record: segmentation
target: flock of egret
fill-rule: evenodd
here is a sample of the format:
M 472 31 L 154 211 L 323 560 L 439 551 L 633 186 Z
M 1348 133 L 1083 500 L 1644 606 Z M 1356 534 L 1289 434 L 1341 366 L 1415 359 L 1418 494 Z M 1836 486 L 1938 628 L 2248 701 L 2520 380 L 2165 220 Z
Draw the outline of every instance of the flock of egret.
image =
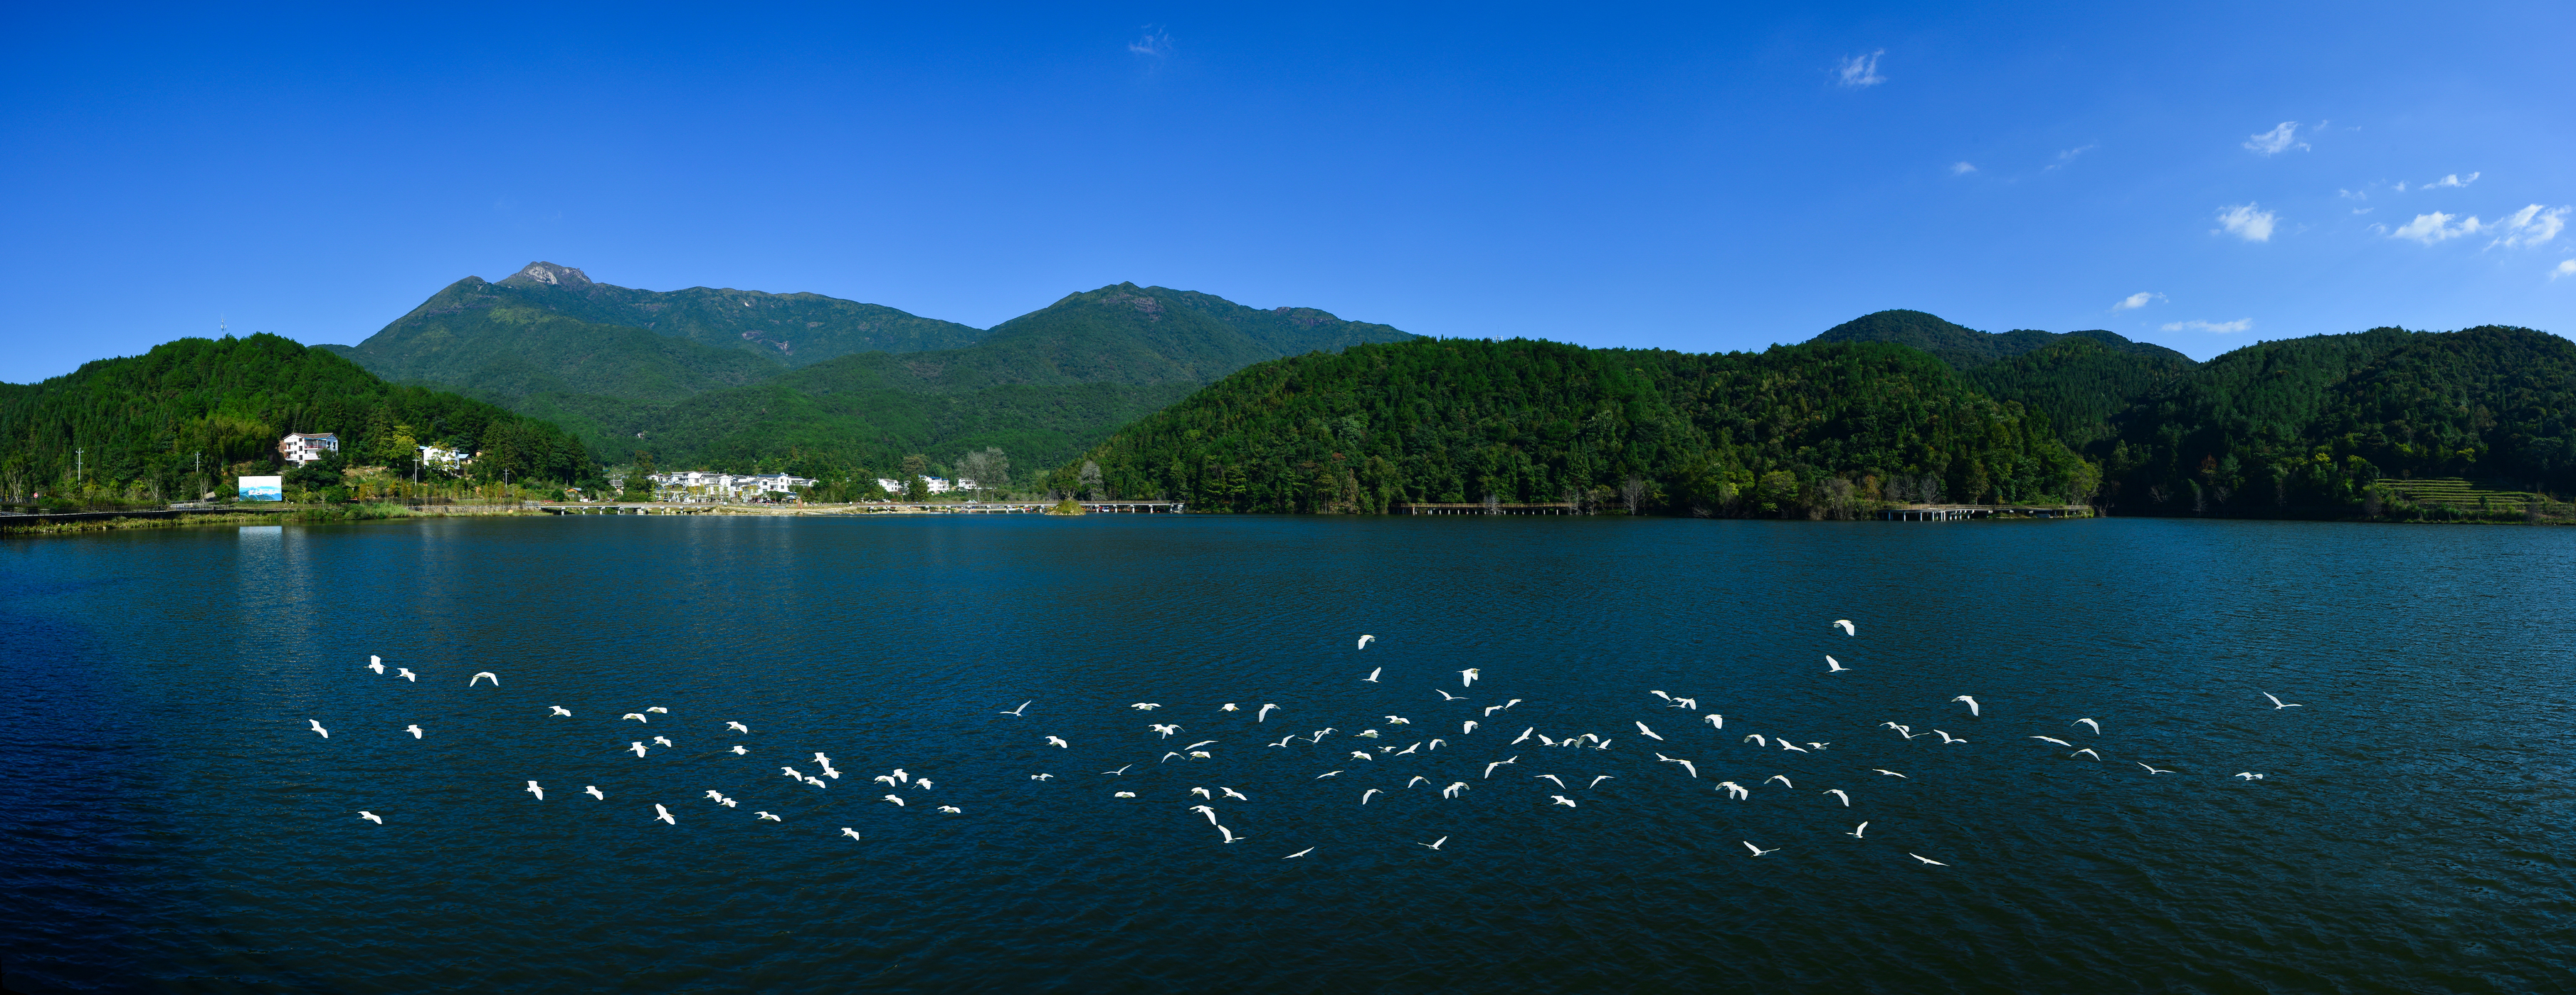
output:
M 1479 730 L 1498 723 L 1525 699 L 1512 698 L 1486 706 L 1469 705 L 1457 719 L 1416 719 L 1387 712 L 1374 722 L 1353 722 L 1371 727 L 1348 733 L 1333 725 L 1304 732 L 1281 729 L 1281 739 L 1262 743 L 1261 750 L 1285 750 L 1288 761 L 1337 755 L 1344 767 L 1309 773 L 1312 781 L 1352 774 L 1383 776 L 1386 785 L 1360 787 L 1352 804 L 1368 807 L 1377 796 L 1426 789 L 1449 801 L 1496 778 L 1498 771 L 1519 766 L 1525 749 L 1494 760 L 1493 755 L 1535 740 L 1539 750 L 1586 751 L 1605 763 L 1621 756 L 1610 752 L 1618 738 L 1593 731 L 1542 733 L 1534 723 L 1506 741 L 1498 730 L 1480 735 Z M 1238 702 L 1213 706 L 1208 721 L 1227 723 L 1238 728 L 1153 756 L 1160 744 L 1185 730 L 1181 721 L 1146 722 L 1137 737 L 1143 747 L 1134 760 L 1097 776 L 1124 778 L 1141 764 L 1153 771 L 1187 770 L 1194 762 L 1212 759 L 1232 735 L 1247 733 L 1265 741 L 1267 721 L 1285 708 L 1267 701 L 1252 711 L 1249 720 L 1230 716 L 1244 711 Z M 1699 699 L 1656 689 L 1641 693 L 1638 705 L 1665 716 L 1676 709 L 1691 714 L 1688 727 L 1706 726 L 1713 735 L 1702 748 L 1749 750 L 1721 761 L 1742 767 L 1746 756 L 1783 760 L 1788 753 L 1805 755 L 1813 765 L 1836 744 L 1830 741 L 1803 740 L 1782 732 L 1728 732 L 1724 714 L 1701 710 Z M 1657 745 L 1644 749 L 1659 765 L 1672 764 L 1689 781 L 1702 781 L 1727 800 L 1743 803 L 1775 783 L 1794 798 L 1831 799 L 1845 809 L 1856 808 L 1852 791 L 1842 787 L 1800 789 L 1786 772 L 1759 779 L 1750 789 L 1735 780 L 1702 779 L 1701 758 L 1667 756 L 1662 749 L 1684 749 L 1640 718 L 1631 721 L 1638 735 Z M 1178 801 L 1198 800 L 1180 810 L 1203 817 L 1223 846 L 1253 838 L 1222 823 L 1220 805 L 1249 805 L 1254 799 L 1233 787 L 1220 785 L 1213 792 L 1203 784 L 1179 793 Z M 1045 714 L 1030 715 L 1033 698 L 995 714 L 1005 717 L 995 728 L 1006 741 L 1025 735 L 1036 756 L 1051 749 L 1069 756 L 1096 756 L 1094 749 L 1077 752 L 1074 743 L 1058 733 L 1025 728 L 1024 723 L 1045 722 Z M 918 801 L 934 790 L 934 781 L 899 767 L 868 779 L 888 791 L 873 800 L 907 808 L 906 790 Z M 1525 778 L 1554 785 L 1544 808 L 1581 808 L 1578 794 L 1595 791 L 1618 774 L 1595 774 L 1575 789 L 1558 773 L 1530 773 Z M 1442 787 L 1431 773 L 1415 773 L 1428 767 L 1445 747 L 1455 756 L 1484 742 L 1499 743 L 1463 766 L 1464 771 L 1482 770 L 1471 780 L 1462 776 Z M 792 764 L 780 765 L 780 775 L 800 785 L 827 791 L 843 776 L 826 753 L 818 751 L 811 754 L 812 774 Z M 2024 732 L 2026 739 L 2069 750 L 2066 758 L 2104 761 L 2098 749 L 2054 735 Z M 656 717 L 679 722 L 665 706 L 651 706 L 619 716 L 617 722 L 632 721 L 651 728 Z M 639 758 L 650 756 L 653 748 L 676 749 L 670 736 L 657 734 L 630 742 L 626 749 Z M 702 726 L 716 736 L 749 737 L 753 730 L 741 720 L 727 720 Z M 2101 721 L 2083 716 L 2051 731 L 2073 736 L 2072 728 L 2086 728 L 2093 740 L 2105 735 Z M 1982 706 L 1973 695 L 1961 694 L 1946 703 L 1964 706 L 1963 719 L 1983 723 Z M 1910 725 L 1891 720 L 1878 724 L 1905 743 L 1922 736 Z M 727 811 L 738 807 L 738 801 L 717 788 L 704 791 L 704 800 Z M 664 802 L 655 801 L 651 821 L 676 826 L 679 820 Z M 1423 701 L 1426 707 L 1445 708 L 1468 697 L 1437 688 L 1438 701 Z M 1447 735 L 1408 734 L 1409 728 L 1421 724 L 1428 730 L 1445 729 L 1444 721 L 1456 723 L 1455 743 Z M 1482 675 L 1479 667 L 1457 671 L 1461 690 L 1473 689 Z M 1942 747 L 1973 745 L 1971 740 L 1933 727 Z M 469 677 L 469 690 L 487 681 L 497 690 L 501 682 L 497 674 L 484 670 Z M 1884 768 L 1852 765 L 1848 772 L 1867 771 L 1888 778 L 1909 779 L 1907 774 Z M 1745 839 L 1741 843 L 1755 859 L 1781 851 L 1785 846 L 1764 847 Z M 539 720 L 575 718 L 573 711 L 560 705 L 549 705 Z M 1858 841 L 1876 842 L 1866 835 L 1872 820 L 1863 819 L 1844 835 Z M 538 803 L 546 798 L 546 789 L 538 779 L 528 779 L 524 790 Z M 1829 654 L 1823 657 L 1828 675 L 1856 673 Z M 1900 847 L 1900 851 L 1925 866 L 1946 867 L 1950 864 Z M 1857 638 L 1857 626 L 1846 618 L 1830 623 L 1845 638 Z M 597 785 L 585 785 L 581 793 L 597 804 L 610 800 Z M 1110 790 L 1111 801 L 1142 800 L 1138 790 Z M 1051 784 L 1059 776 L 1050 770 L 1028 772 L 1028 780 Z M 1158 702 L 1135 702 L 1126 707 L 1149 714 L 1166 707 Z M 310 731 L 327 741 L 332 733 L 317 719 L 308 719 Z M 784 816 L 768 811 L 754 811 L 753 821 L 786 822 Z M 741 758 L 753 751 L 739 740 L 722 751 Z M 1355 680 L 1382 686 L 1383 666 Z M 2275 710 L 2303 707 L 2263 692 Z M 944 816 L 966 815 L 959 805 L 941 804 L 934 809 Z M 373 810 L 361 810 L 358 818 L 382 826 L 386 820 Z M 1436 840 L 1414 844 L 1438 852 L 1452 837 L 1445 835 Z M 1800 778 L 1820 772 L 1829 777 L 1835 765 L 1803 768 Z M 380 657 L 371 657 L 365 668 L 381 676 L 386 669 Z M 1318 848 L 1311 845 L 1284 855 L 1283 859 L 1305 858 Z M 1325 739 L 1340 733 L 1348 738 L 1330 750 L 1320 749 Z M 838 834 L 855 841 L 865 839 L 857 829 L 843 825 Z M 402 727 L 415 741 L 424 737 L 424 729 L 417 723 Z M 2148 776 L 2176 773 L 2138 761 Z M 396 668 L 397 676 L 415 683 L 420 677 L 407 668 Z M 2232 775 L 2249 783 L 2266 775 L 2249 771 Z M 1355 647 L 1363 651 L 1378 637 L 1363 634 Z M 1521 784 L 1520 775 L 1508 775 L 1504 785 Z M 1126 750 L 1134 747 L 1112 744 L 1106 750 Z M 1414 741 L 1398 747 L 1396 740 L 1409 738 Z

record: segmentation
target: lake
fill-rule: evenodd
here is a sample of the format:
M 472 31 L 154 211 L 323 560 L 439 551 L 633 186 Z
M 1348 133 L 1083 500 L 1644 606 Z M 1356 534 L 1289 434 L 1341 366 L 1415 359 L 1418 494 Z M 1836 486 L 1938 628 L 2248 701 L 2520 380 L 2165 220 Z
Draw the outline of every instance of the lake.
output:
M 1929 524 L 1522 518 L 1096 517 L 459 519 L 260 529 L 185 529 L 0 541 L 1 840 L 10 983 L 38 991 L 1477 992 L 1704 991 L 2540 991 L 2576 987 L 2571 702 L 2576 696 L 2576 530 L 2158 520 Z

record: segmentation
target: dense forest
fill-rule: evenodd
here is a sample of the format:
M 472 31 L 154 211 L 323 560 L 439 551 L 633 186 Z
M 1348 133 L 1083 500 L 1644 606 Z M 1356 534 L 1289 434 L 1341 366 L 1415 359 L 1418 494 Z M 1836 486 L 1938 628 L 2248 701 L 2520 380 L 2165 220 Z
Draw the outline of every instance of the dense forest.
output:
M 280 471 L 277 443 L 288 432 L 338 433 L 347 466 L 409 467 L 417 444 L 474 452 L 473 476 L 572 483 L 595 475 L 596 466 L 575 439 L 551 425 L 448 392 L 392 385 L 326 349 L 309 348 L 279 336 L 256 334 L 244 337 L 182 339 L 156 347 L 146 355 L 94 361 L 69 374 L 35 384 L 0 387 L 0 488 L 15 498 L 32 492 L 132 500 L 175 500 L 222 488 L 227 477 Z
M 2119 508 L 2145 513 L 2289 514 L 2350 509 L 2373 501 L 2372 483 L 2422 477 L 2459 477 L 2500 489 L 2565 495 L 2576 483 L 2576 342 L 2528 329 L 2489 326 L 2448 333 L 2423 333 L 2394 328 L 2262 343 L 2222 355 L 2162 387 L 2111 419 L 2113 434 L 2092 444 L 2106 464 L 2108 494 Z
M 1945 363 L 1917 349 L 1884 344 L 1798 346 L 1720 355 L 1586 348 L 1543 341 L 1417 340 L 1300 356 L 1250 367 L 1128 427 L 1048 478 L 1054 490 L 1186 500 L 1201 511 L 1381 513 L 1397 502 L 1575 502 L 1642 513 L 1835 517 L 1871 500 L 2081 502 L 2092 496 L 2098 473 L 2059 442 L 2044 417 L 1985 397 Z

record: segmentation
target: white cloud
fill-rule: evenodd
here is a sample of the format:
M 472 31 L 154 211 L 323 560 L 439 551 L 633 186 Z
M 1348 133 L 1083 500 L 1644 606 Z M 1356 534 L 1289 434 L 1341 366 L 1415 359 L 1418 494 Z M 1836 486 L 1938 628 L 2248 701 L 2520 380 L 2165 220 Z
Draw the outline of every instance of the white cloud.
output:
M 1849 57 L 1839 61 L 1836 71 L 1839 85 L 1848 88 L 1864 88 L 1886 82 L 1877 70 L 1879 59 L 1884 53 L 1884 48 L 1865 55 Z
M 2223 322 L 2211 322 L 2203 320 L 2193 320 L 2168 323 L 2161 326 L 2163 331 L 2196 331 L 2220 334 L 2226 334 L 2250 330 L 2253 324 L 2250 318 L 2241 318 L 2233 321 Z
M 2277 218 L 2276 213 L 2260 210 L 2257 204 L 2250 202 L 2242 205 L 2222 206 L 2219 211 L 2218 218 L 2226 232 L 2252 242 L 2268 242 L 2273 232 Z
M 2464 179 L 2456 174 L 2449 174 L 2439 180 L 2420 185 L 2418 189 L 2453 188 L 2465 187 L 2475 182 L 2483 173 L 2473 172 Z M 2404 187 L 2402 182 L 2398 188 L 2402 191 Z
M 2570 208 L 2565 206 L 2554 209 L 2544 209 L 2540 204 L 2531 204 L 2500 221 L 2494 227 L 2503 229 L 2507 233 L 2489 246 L 2502 245 L 2509 248 L 2535 246 L 2551 241 L 2564 229 L 2566 216 L 2570 213 Z
M 2271 156 L 2292 148 L 2310 150 L 2308 143 L 2297 141 L 2295 135 L 2298 123 L 2285 121 L 2269 131 L 2251 136 L 2242 146 L 2262 156 Z
M 1135 54 L 1159 57 L 1168 55 L 1173 50 L 1168 34 L 1158 29 L 1149 27 L 1140 39 L 1127 45 L 1128 51 Z
M 2440 211 L 2416 216 L 2412 221 L 2392 231 L 2390 237 L 2414 240 L 2427 245 L 2475 233 L 2490 228 L 2473 215 L 2454 225 L 2455 216 Z
M 2338 196 L 2345 199 L 2364 200 L 2368 200 L 2367 189 L 2358 191 L 2338 189 Z
M 1950 174 L 1954 176 L 1977 172 L 1977 167 L 1967 161 L 1958 161 L 1949 167 Z
M 2154 301 L 2166 299 L 2164 294 L 2151 292 L 2140 292 L 2124 298 L 2113 306 L 2110 310 L 2117 311 L 2141 308 Z
M 2552 282 L 2563 277 L 2576 276 L 2576 259 L 2569 259 L 2561 261 L 2550 273 Z
M 2058 152 L 2055 162 L 2043 168 L 2043 172 L 2053 170 L 2068 164 L 2081 155 L 2099 146 L 2097 142 Z
M 2375 208 L 2361 208 L 2351 210 L 2350 214 L 2357 215 L 2364 215 L 2370 213 Z

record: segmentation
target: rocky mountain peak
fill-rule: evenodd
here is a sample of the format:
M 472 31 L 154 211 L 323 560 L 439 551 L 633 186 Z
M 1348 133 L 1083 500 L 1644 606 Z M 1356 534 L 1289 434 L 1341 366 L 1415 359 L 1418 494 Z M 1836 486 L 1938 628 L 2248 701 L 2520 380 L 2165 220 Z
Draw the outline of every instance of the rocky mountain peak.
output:
M 593 283 L 582 270 L 542 261 L 532 262 L 510 277 L 500 282 L 504 284 L 523 286 L 533 284 L 542 284 L 567 287 L 581 287 Z

